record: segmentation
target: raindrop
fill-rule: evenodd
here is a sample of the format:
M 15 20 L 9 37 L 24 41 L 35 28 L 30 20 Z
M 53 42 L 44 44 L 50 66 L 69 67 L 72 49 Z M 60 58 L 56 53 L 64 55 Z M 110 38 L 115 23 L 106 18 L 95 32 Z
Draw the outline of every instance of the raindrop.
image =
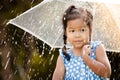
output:
M 4 7 L 1 5 L 0 8 L 0 10 Z
M 49 52 L 50 55 L 53 49 L 52 47 Z
M 32 40 L 31 38 L 30 42 L 34 42 L 33 38 Z
M 34 49 L 33 45 L 31 48 Z
M 51 76 L 51 74 L 49 74 L 48 77 L 49 79 Z
M 30 63 L 30 59 L 29 58 L 28 63 Z
M 9 37 L 7 40 L 8 41 L 10 41 Z
M 39 58 L 41 58 L 41 55 L 39 55 Z
M 32 69 L 33 73 L 35 70 L 36 69 Z
M 25 47 L 29 47 L 29 45 L 25 43 L 24 44 Z
M 8 80 L 11 80 L 9 79 L 13 76 L 11 75 L 9 75 Z
M 14 73 L 14 76 L 17 72 L 17 69 Z
M 40 76 L 39 80 L 43 80 Z
M 14 40 L 14 37 L 12 37 L 12 40 Z
M 26 35 L 26 32 L 24 32 L 23 37 L 22 35 L 21 42 L 23 40 L 25 35 Z
M 35 45 L 38 45 L 38 41 L 34 42 L 37 44 Z
M 45 67 L 45 63 L 44 62 L 43 67 Z
M 10 50 L 7 55 L 7 59 L 8 58 L 10 54 Z
M 114 71 L 115 72 L 116 72 L 115 68 Z
M 10 4 L 12 1 L 14 0 L 10 0 Z
M 42 48 L 42 46 L 39 47 Z
M 4 42 L 5 46 L 7 44 L 5 40 Z
M 55 49 L 55 48 L 52 49 L 54 53 Z
M 31 71 L 31 67 L 29 70 L 29 74 Z
M 4 31 L 7 29 L 3 28 L 3 32 Z
M 6 37 L 6 34 L 4 34 L 4 37 Z
M 3 25 L 6 25 L 7 21 L 8 22 L 7 18 L 5 21 L 4 19 Z
M 9 57 L 4 68 L 6 70 L 7 67 L 10 60 L 10 59 Z
M 10 12 L 13 13 L 15 11 L 13 10 Z
M 32 0 L 31 3 L 32 5 L 34 1 L 34 0 Z
M 39 75 L 39 72 L 35 73 L 38 75 Z
M 14 65 L 16 61 L 16 57 L 15 56 L 13 63 Z
M 41 64 L 41 61 L 38 63 Z
M 54 53 L 51 57 L 49 62 L 51 63 L 49 64 L 50 66 L 54 57 Z M 52 50 L 55 50 L 53 49 L 51 49 L 50 52 L 52 52 Z M 49 55 L 50 54 L 52 53 L 49 53 Z
M 20 34 L 17 34 L 17 37 L 20 37 Z
M 28 80 L 30 80 L 30 76 L 28 74 L 27 76 Z
M 2 52 L 0 52 L 0 55 L 2 55 Z
M 2 39 L 0 43 L 0 45 L 2 45 L 4 40 Z
M 15 45 L 17 45 L 17 41 L 15 41 Z
M 34 76 L 36 77 L 36 73 Z
M 36 51 L 39 52 L 39 48 L 37 46 Z
M 50 60 L 51 61 L 52 61 L 54 56 L 53 54 Z
M 43 46 L 42 55 L 44 55 L 45 43 L 43 43 Z

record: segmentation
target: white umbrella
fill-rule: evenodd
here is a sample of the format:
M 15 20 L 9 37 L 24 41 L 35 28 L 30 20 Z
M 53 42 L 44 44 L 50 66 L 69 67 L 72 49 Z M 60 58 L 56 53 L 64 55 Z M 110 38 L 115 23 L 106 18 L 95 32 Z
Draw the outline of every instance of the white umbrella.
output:
M 120 17 L 118 14 L 115 14 L 111 13 L 110 7 L 107 7 L 113 5 L 111 4 L 107 4 L 107 5 L 102 3 L 98 3 L 88 2 L 77 0 L 45 0 L 36 6 L 32 8 L 20 15 L 15 18 L 10 20 L 8 23 L 12 24 L 28 32 L 36 37 L 46 43 L 53 48 L 58 48 L 63 47 L 62 28 L 62 16 L 65 10 L 71 5 L 75 5 L 79 7 L 83 7 L 91 11 L 92 11 L 94 17 L 93 32 L 92 40 L 99 40 L 103 41 L 107 50 L 111 50 L 120 51 L 120 31 L 118 26 L 120 26 L 117 22 L 116 19 L 115 15 L 119 16 Z M 120 21 L 120 19 L 117 20 Z

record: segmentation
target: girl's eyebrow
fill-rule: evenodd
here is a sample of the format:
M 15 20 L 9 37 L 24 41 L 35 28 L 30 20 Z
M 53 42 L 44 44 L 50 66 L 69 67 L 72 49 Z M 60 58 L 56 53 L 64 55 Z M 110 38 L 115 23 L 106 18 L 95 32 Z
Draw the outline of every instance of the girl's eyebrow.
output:
M 83 27 L 86 28 L 86 26 L 81 26 L 82 29 Z
M 83 26 L 80 28 L 87 28 L 87 26 Z
M 75 27 L 69 26 L 68 29 L 75 29 Z M 80 26 L 80 28 L 86 28 L 86 26 Z

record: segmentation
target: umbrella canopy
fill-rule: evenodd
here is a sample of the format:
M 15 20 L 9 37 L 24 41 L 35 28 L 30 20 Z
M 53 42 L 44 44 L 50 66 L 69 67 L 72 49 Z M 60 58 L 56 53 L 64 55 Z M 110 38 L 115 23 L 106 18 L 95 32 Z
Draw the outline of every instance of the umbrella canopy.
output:
M 113 50 L 120 51 L 120 31 L 119 26 L 120 28 L 120 24 L 116 22 L 120 22 L 120 18 L 115 17 L 120 15 L 118 15 L 120 12 L 116 13 L 115 13 L 110 9 L 112 8 L 107 6 L 115 6 L 111 4 L 98 3 L 81 1 L 79 0 L 46 0 L 41 3 L 27 11 L 13 19 L 11 19 L 8 23 L 12 24 L 28 32 L 41 40 L 46 43 L 53 48 L 58 48 L 63 47 L 63 42 L 62 37 L 63 33 L 62 26 L 62 16 L 64 13 L 64 11 L 69 7 L 67 6 L 74 5 L 80 7 L 86 8 L 92 12 L 94 17 L 93 26 L 92 40 L 99 40 L 103 41 L 107 50 Z M 114 8 L 118 11 L 115 7 L 111 7 Z

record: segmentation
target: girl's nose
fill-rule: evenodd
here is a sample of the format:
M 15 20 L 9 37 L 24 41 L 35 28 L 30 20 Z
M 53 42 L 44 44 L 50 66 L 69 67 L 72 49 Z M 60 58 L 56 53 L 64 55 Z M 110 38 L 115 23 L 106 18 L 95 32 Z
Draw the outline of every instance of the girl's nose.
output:
M 75 35 L 75 37 L 81 37 L 81 33 L 80 32 L 76 32 Z

